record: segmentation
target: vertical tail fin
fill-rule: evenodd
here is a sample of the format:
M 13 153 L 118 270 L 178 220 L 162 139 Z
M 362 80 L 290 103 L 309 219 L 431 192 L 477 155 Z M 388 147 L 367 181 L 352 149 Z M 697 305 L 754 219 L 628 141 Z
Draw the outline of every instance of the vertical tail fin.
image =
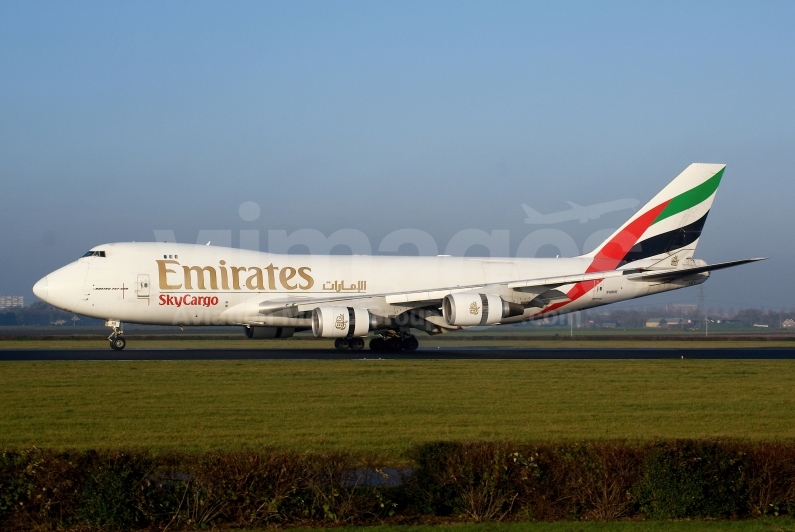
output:
M 688 250 L 681 258 L 689 258 L 696 246 L 725 169 L 725 164 L 712 164 L 694 163 L 689 166 L 612 235 L 587 256 L 594 258 L 588 271 L 612 270 L 630 263 L 650 264 L 683 250 Z

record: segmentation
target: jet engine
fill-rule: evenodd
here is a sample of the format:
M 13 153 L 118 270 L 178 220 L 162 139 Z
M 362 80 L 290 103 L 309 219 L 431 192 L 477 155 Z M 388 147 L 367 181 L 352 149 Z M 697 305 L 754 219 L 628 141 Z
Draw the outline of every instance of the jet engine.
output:
M 450 325 L 459 326 L 489 325 L 498 323 L 505 318 L 522 315 L 525 308 L 520 304 L 505 301 L 500 296 L 471 293 L 448 294 L 443 300 L 442 308 L 445 321 Z
M 246 326 L 244 330 L 246 337 L 252 339 L 264 339 L 287 338 L 292 337 L 294 333 L 294 327 L 258 326 Z
M 367 335 L 371 327 L 371 314 L 367 309 L 336 306 L 316 307 L 312 312 L 312 330 L 315 337 L 337 338 L 346 337 L 361 337 Z

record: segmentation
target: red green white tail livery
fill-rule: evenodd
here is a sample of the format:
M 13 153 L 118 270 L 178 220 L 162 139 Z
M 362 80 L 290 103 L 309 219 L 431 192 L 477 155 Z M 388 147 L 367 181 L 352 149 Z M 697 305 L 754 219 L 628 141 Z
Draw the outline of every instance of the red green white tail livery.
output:
M 696 163 L 691 165 L 659 193 L 590 255 L 595 259 L 591 269 L 612 269 L 629 265 L 649 265 L 674 253 L 681 254 L 680 259 L 691 258 L 696 246 L 725 169 L 725 165 Z

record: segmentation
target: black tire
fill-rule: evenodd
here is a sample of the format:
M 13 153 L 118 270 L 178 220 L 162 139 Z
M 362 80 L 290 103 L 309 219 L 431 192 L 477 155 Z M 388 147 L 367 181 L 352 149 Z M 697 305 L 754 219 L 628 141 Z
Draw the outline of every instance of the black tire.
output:
M 405 351 L 415 351 L 419 347 L 419 343 L 415 336 L 409 336 L 402 341 L 402 346 Z
M 344 351 L 350 348 L 349 340 L 347 338 L 339 338 L 335 340 L 334 345 L 337 350 Z
M 403 349 L 403 347 L 401 339 L 394 337 L 385 340 L 385 345 L 387 350 L 392 351 L 399 351 Z
M 360 351 L 364 348 L 365 344 L 364 340 L 361 338 L 352 338 L 349 342 L 350 349 L 354 351 Z
M 385 343 L 382 337 L 375 337 L 370 341 L 369 346 L 370 350 L 375 351 L 381 351 L 385 350 Z
M 120 351 L 124 349 L 126 345 L 126 342 L 124 338 L 120 337 L 116 337 L 110 341 L 110 346 L 113 350 Z

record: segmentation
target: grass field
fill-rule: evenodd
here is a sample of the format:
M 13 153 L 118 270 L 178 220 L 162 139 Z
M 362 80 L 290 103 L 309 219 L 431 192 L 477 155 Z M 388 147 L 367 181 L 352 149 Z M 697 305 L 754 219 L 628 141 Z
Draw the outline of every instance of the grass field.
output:
M 433 440 L 511 439 L 516 441 L 712 437 L 768 439 L 795 438 L 795 361 L 703 361 L 686 359 L 643 361 L 318 361 L 4 362 L 0 367 L 0 447 L 19 448 L 32 445 L 56 448 L 147 448 L 153 451 L 276 448 L 306 451 L 326 450 L 371 451 L 397 461 L 410 445 Z
M 734 521 L 676 521 L 656 522 L 652 521 L 600 522 L 517 523 L 458 524 L 446 526 L 398 526 L 354 527 L 333 529 L 339 532 L 698 532 L 791 532 L 795 531 L 795 519 L 766 519 L 764 520 Z

